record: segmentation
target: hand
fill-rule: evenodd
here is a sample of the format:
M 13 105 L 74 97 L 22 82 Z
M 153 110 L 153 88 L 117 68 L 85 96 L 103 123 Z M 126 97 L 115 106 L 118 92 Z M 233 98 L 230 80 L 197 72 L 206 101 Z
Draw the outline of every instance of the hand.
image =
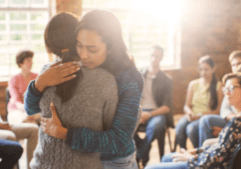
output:
M 218 137 L 219 133 L 221 132 L 223 128 L 221 127 L 215 126 L 213 127 L 212 128 L 212 133 L 214 137 Z
M 188 114 L 187 117 L 188 121 L 191 122 L 197 120 L 201 117 L 200 115 Z
M 188 151 L 191 155 L 196 155 L 197 153 L 197 149 L 196 148 Z
M 66 129 L 63 127 L 61 122 L 57 115 L 55 107 L 52 101 L 50 104 L 50 108 L 52 115 L 52 117 L 50 118 L 46 118 L 42 117 L 41 120 L 41 127 L 44 133 L 45 133 L 51 136 L 61 139 L 66 139 L 67 135 L 67 129 Z
M 141 115 L 140 123 L 146 123 L 151 117 L 151 116 L 150 112 L 146 111 L 143 111 Z
M 1 122 L 0 125 L 0 129 L 7 130 L 11 130 L 11 127 L 8 122 L 4 121 L 5 122 Z
M 189 158 L 190 157 L 193 155 L 186 150 L 182 148 L 180 151 L 180 153 L 177 153 L 172 156 L 173 160 L 173 162 L 175 162 L 182 161 L 187 162 Z
M 23 123 L 35 123 L 35 119 L 34 116 L 26 116 L 24 120 L 23 119 Z
M 80 66 L 76 64 L 76 62 L 75 61 L 64 63 L 62 65 L 62 61 L 60 61 L 52 65 L 40 75 L 36 78 L 35 82 L 35 86 L 38 91 L 43 92 L 46 87 L 51 86 L 55 86 L 70 80 L 76 77 L 76 75 L 71 75 L 74 73 L 80 70 Z

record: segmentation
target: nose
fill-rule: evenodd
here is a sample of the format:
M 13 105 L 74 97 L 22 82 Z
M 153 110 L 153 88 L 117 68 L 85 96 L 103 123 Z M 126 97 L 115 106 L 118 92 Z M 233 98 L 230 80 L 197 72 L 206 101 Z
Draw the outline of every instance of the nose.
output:
M 86 49 L 83 49 L 81 52 L 80 58 L 82 59 L 80 60 L 84 60 L 89 58 L 88 55 L 88 53 Z

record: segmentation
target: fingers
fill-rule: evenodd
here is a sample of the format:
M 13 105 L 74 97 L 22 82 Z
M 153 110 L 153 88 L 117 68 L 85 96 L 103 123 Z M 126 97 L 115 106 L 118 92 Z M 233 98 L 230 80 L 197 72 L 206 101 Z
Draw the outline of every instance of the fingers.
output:
M 59 61 L 55 63 L 50 66 L 50 67 L 54 67 L 59 65 L 63 62 L 61 61 Z
M 70 62 L 62 63 L 57 66 L 60 67 L 62 69 L 66 69 L 67 68 L 68 69 L 70 67 L 79 67 L 78 63 L 77 65 L 76 62 L 77 61 L 72 61 Z
M 52 101 L 50 104 L 50 109 L 52 113 L 52 117 L 58 116 L 57 115 L 56 110 L 54 105 Z
M 72 79 L 76 77 L 76 75 L 74 73 L 73 75 L 66 77 L 65 77 L 61 79 L 61 83 L 63 83 Z
M 75 73 L 80 70 L 80 67 L 75 67 L 77 66 L 66 69 L 61 70 L 62 73 L 61 73 L 63 77 L 65 77 Z

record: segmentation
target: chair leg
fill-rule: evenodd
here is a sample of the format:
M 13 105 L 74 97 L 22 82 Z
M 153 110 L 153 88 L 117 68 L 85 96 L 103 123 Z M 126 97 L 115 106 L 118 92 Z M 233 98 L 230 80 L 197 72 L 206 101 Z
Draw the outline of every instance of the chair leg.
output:
M 164 155 L 164 151 L 165 139 L 165 135 L 164 133 L 163 137 L 158 139 L 158 145 L 159 151 L 160 161 L 163 155 Z
M 173 152 L 177 151 L 176 150 L 177 144 L 177 139 L 175 135 L 174 147 L 172 151 Z
M 169 143 L 170 152 L 172 152 L 172 146 L 170 133 L 169 129 L 165 130 L 167 131 Z

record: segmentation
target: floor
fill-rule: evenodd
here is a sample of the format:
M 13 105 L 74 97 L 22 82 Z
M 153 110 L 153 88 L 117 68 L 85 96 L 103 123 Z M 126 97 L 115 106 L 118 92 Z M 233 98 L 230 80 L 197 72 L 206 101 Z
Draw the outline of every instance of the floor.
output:
M 159 154 L 157 141 L 156 140 L 152 143 L 152 147 L 150 153 L 150 159 L 148 163 L 148 164 L 159 163 L 160 161 L 160 159 Z M 20 159 L 19 163 L 20 165 L 20 169 L 27 169 L 26 156 L 26 146 L 25 141 L 27 140 L 21 140 L 20 142 L 24 149 L 24 152 L 21 158 Z M 169 147 L 169 143 L 167 135 L 165 138 L 165 151 L 164 149 L 165 154 L 171 152 Z M 175 131 L 175 129 L 168 129 L 170 130 L 171 138 L 172 147 L 174 147 Z M 178 121 L 182 115 L 175 115 L 174 118 L 174 124 L 176 125 Z M 189 139 L 187 141 L 187 149 L 192 149 L 193 147 Z M 143 133 L 141 133 L 141 137 L 143 137 L 146 135 Z M 180 149 L 178 146 L 176 151 L 179 151 Z

